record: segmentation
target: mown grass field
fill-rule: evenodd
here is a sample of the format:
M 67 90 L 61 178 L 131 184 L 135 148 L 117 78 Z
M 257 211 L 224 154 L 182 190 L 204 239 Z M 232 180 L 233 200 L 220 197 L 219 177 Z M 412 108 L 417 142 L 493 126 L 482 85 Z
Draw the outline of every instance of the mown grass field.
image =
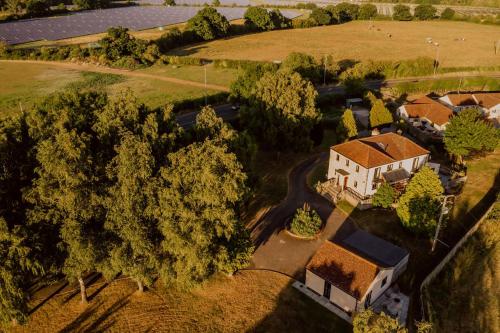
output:
M 436 57 L 436 48 L 426 42 L 426 38 L 430 37 L 439 44 L 439 60 L 442 67 L 481 66 L 497 66 L 500 61 L 500 55 L 494 55 L 494 42 L 500 34 L 500 27 L 460 22 L 435 22 L 353 21 L 345 24 L 305 29 L 284 30 L 253 34 L 193 45 L 173 50 L 172 54 L 193 56 L 214 59 L 242 59 L 271 61 L 284 59 L 290 52 L 306 52 L 318 58 L 331 54 L 336 61 L 346 59 L 363 60 L 394 60 L 413 59 L 420 56 Z
M 431 284 L 428 289 L 427 296 L 429 300 L 429 307 L 431 318 L 437 332 L 449 333 L 460 332 L 472 332 L 495 333 L 500 331 L 500 318 L 498 314 L 500 306 L 500 255 L 500 229 L 498 224 L 500 217 L 500 202 L 496 203 L 496 211 L 482 224 L 478 230 L 463 246 L 452 260 Z
M 231 277 L 220 275 L 213 278 L 198 288 L 191 291 L 179 291 L 162 288 L 160 283 L 156 283 L 155 287 L 142 295 L 135 294 L 136 284 L 127 279 L 115 281 L 101 289 L 102 284 L 97 284 L 89 289 L 89 295 L 93 295 L 89 305 L 85 307 L 79 303 L 79 296 L 70 293 L 55 296 L 31 315 L 28 324 L 11 330 L 13 332 L 171 332 L 298 332 L 333 332 L 338 333 L 351 332 L 352 328 L 342 320 L 292 287 L 290 278 L 273 272 L 257 271 L 242 271 Z
M 170 102 L 174 103 L 185 99 L 200 98 L 205 95 L 205 89 L 146 78 L 128 77 L 120 75 L 85 72 L 48 65 L 39 64 L 0 63 L 0 117 L 12 113 L 29 108 L 36 102 L 49 94 L 66 88 L 75 87 L 79 89 L 93 89 L 107 91 L 111 96 L 124 89 L 131 89 L 139 99 L 151 107 L 158 107 Z M 200 66 L 186 66 L 175 68 L 168 66 L 154 66 L 143 71 L 149 74 L 156 74 L 160 76 L 169 76 L 199 82 L 204 82 L 204 69 Z M 218 69 L 208 66 L 207 71 L 207 83 L 216 83 L 227 86 L 236 74 L 227 69 Z M 218 93 L 218 91 L 207 89 L 209 95 Z

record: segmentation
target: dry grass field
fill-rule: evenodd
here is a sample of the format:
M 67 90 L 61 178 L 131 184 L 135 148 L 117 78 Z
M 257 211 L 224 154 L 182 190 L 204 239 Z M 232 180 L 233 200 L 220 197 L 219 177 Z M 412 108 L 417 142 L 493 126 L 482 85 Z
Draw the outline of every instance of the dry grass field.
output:
M 498 66 L 500 62 L 500 54 L 494 55 L 494 41 L 500 39 L 500 27 L 460 22 L 443 22 L 437 21 L 429 22 L 355 21 L 346 24 L 312 28 L 275 31 L 229 38 L 190 46 L 173 50 L 173 54 L 188 55 L 213 59 L 219 58 L 259 60 L 281 60 L 293 51 L 309 53 L 319 58 L 331 54 L 335 60 L 351 59 L 360 60 L 394 60 L 413 59 L 420 56 L 435 57 L 437 49 L 425 42 L 428 36 L 439 43 L 439 59 L 442 67 L 475 66 Z M 374 28 L 369 29 L 372 23 Z
M 29 324 L 10 330 L 14 332 L 154 332 L 328 332 L 342 333 L 351 331 L 349 325 L 290 286 L 292 279 L 276 273 L 260 271 L 243 271 L 232 277 L 217 276 L 193 291 L 184 291 L 164 290 L 158 286 L 142 295 L 135 294 L 136 284 L 127 279 L 115 281 L 99 290 L 100 284 L 90 288 L 89 295 L 94 295 L 89 305 L 85 307 L 79 304 L 79 295 L 65 294 L 54 297 L 31 315 Z

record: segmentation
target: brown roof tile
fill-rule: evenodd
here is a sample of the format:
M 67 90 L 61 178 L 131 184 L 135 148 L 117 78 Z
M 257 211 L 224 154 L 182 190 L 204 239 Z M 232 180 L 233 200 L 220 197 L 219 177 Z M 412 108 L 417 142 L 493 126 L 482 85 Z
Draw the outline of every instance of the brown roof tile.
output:
M 461 94 L 456 93 L 452 94 L 447 95 L 451 102 L 453 106 L 466 106 L 477 105 L 477 103 L 472 94 Z
M 489 109 L 499 104 L 500 104 L 500 93 L 475 93 L 474 96 L 480 106 L 484 107 Z
M 359 300 L 365 295 L 372 282 L 379 272 L 379 267 L 375 264 L 333 242 L 326 241 L 318 250 L 309 262 L 306 267 L 310 271 Z
M 426 118 L 430 121 L 440 126 L 448 123 L 453 114 L 452 110 L 448 108 L 440 103 L 432 99 L 427 96 L 423 96 L 410 104 L 403 105 L 409 117 L 413 117 Z
M 348 158 L 358 164 L 366 168 L 370 168 L 418 156 L 424 155 L 430 152 L 407 138 L 394 133 L 389 133 L 380 135 L 354 140 L 331 147 L 331 149 Z

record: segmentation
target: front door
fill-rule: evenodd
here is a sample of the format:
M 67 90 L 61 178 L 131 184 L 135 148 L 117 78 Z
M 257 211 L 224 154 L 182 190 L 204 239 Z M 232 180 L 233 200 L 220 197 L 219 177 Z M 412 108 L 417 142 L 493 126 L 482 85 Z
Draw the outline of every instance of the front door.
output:
M 330 299 L 331 288 L 331 284 L 329 282 L 325 281 L 324 287 L 324 291 L 323 296 L 329 299 Z
M 346 175 L 344 178 L 344 182 L 343 189 L 346 189 L 347 188 L 348 178 Z

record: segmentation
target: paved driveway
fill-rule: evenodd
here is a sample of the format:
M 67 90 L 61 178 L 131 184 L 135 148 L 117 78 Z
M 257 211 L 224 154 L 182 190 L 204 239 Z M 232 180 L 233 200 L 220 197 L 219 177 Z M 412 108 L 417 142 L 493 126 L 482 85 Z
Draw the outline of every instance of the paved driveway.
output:
M 281 272 L 303 280 L 305 265 L 323 242 L 328 239 L 340 239 L 356 230 L 354 224 L 345 213 L 336 208 L 328 201 L 307 186 L 306 179 L 308 173 L 318 164 L 324 161 L 328 156 L 327 152 L 313 156 L 301 163 L 290 172 L 289 179 L 288 194 L 284 202 L 270 211 L 257 225 L 252 231 L 252 235 L 256 248 L 250 268 L 261 269 L 269 269 Z M 292 216 L 296 209 L 303 206 L 307 202 L 319 214 L 326 223 L 323 231 L 316 240 L 304 240 L 293 237 L 285 231 L 285 225 L 288 218 Z

